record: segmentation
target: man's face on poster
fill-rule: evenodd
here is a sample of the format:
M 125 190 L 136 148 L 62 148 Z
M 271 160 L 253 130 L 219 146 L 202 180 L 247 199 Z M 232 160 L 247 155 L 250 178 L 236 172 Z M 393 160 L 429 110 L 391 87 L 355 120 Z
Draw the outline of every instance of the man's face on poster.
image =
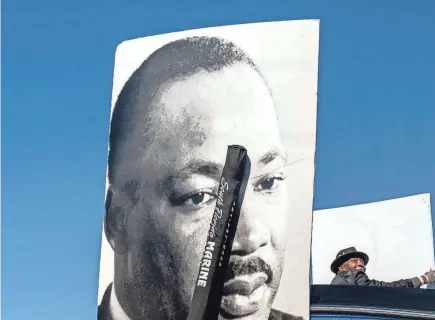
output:
M 153 124 L 147 131 L 147 138 L 133 132 L 123 148 L 123 159 L 117 172 L 122 174 L 122 181 L 134 186 L 136 201 L 123 216 L 124 238 L 127 248 L 126 254 L 116 256 L 115 275 L 122 278 L 123 284 L 115 288 L 129 306 L 129 315 L 141 319 L 185 318 L 194 291 L 200 262 L 212 216 L 220 177 L 225 160 L 228 145 L 237 144 L 246 147 L 251 163 L 251 173 L 246 191 L 230 260 L 229 270 L 222 300 L 220 319 L 267 319 L 282 274 L 287 216 L 287 193 L 283 168 L 286 164 L 285 151 L 280 139 L 273 99 L 265 83 L 258 73 L 248 65 L 240 63 L 214 72 L 201 71 L 193 75 L 165 83 L 154 98 L 147 113 Z M 143 124 L 138 121 L 135 125 L 139 133 Z M 137 151 L 145 149 L 144 153 Z

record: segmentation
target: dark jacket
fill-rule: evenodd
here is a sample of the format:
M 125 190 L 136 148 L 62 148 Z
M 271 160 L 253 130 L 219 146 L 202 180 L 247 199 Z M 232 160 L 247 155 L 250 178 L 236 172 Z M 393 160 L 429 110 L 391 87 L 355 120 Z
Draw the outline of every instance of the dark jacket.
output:
M 271 310 L 268 320 L 305 320 L 301 317 L 295 316 L 288 314 L 272 309 Z
M 390 282 L 386 282 L 374 280 L 369 279 L 367 275 L 363 272 L 359 270 L 350 270 L 346 271 L 339 271 L 334 278 L 331 283 L 331 285 L 358 285 L 373 286 L 396 287 L 406 287 L 419 288 L 421 285 L 421 280 L 417 277 L 409 279 L 404 279 L 396 281 Z
M 98 308 L 98 320 L 116 320 L 111 317 L 108 311 L 109 309 L 109 302 L 112 288 L 112 284 L 110 284 L 106 290 L 103 297 L 100 305 Z M 305 320 L 301 317 L 298 317 L 291 315 L 272 309 L 270 314 L 268 320 Z

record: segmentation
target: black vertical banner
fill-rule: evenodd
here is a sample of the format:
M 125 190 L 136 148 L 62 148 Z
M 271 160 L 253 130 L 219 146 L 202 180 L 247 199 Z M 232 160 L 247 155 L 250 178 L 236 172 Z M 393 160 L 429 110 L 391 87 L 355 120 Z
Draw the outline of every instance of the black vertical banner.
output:
M 228 265 L 244 195 L 246 186 L 249 176 L 250 168 L 250 164 L 246 148 L 239 146 L 233 145 L 228 147 L 226 159 L 219 185 L 215 208 L 210 225 L 204 252 L 200 262 L 198 277 L 195 286 L 194 294 L 188 315 L 187 320 L 216 320 L 219 314 L 221 298 L 226 272 Z

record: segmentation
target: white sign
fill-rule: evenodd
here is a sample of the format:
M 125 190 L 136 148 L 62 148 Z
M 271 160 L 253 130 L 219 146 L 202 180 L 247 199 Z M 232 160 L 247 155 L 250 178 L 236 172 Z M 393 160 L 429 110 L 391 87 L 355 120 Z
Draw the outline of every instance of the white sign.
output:
M 315 211 L 313 219 L 312 256 L 312 278 L 313 284 L 329 284 L 335 275 L 329 269 L 339 250 L 355 246 L 357 250 L 365 252 L 370 258 L 366 271 L 369 278 L 381 281 L 392 281 L 419 276 L 428 271 L 434 264 L 434 250 L 430 200 L 429 194 L 422 194 L 408 197 L 359 205 Z

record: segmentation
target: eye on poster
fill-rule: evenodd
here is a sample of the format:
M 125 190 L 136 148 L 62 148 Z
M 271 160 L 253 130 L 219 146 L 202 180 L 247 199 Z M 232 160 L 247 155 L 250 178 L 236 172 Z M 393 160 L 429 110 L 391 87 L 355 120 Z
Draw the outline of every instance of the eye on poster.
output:
M 313 218 L 312 257 L 312 284 L 331 284 L 336 275 L 331 269 L 337 271 L 341 264 L 351 260 L 342 258 L 362 257 L 361 267 L 356 260 L 354 265 L 345 265 L 345 269 L 362 268 L 369 278 L 379 281 L 389 282 L 404 280 L 401 284 L 418 288 L 432 288 L 434 283 L 422 284 L 422 275 L 434 268 L 434 248 L 430 198 L 429 193 L 401 198 L 331 209 L 314 211 Z
M 192 30 L 125 41 L 117 47 L 115 59 L 107 173 L 106 206 L 100 264 L 98 304 L 100 319 L 186 319 L 194 290 L 200 261 L 205 247 L 228 145 L 241 145 L 246 148 L 251 162 L 251 169 L 229 262 L 220 309 L 220 319 L 309 319 L 309 276 L 316 126 L 319 23 L 316 19 L 278 22 L 249 24 Z

